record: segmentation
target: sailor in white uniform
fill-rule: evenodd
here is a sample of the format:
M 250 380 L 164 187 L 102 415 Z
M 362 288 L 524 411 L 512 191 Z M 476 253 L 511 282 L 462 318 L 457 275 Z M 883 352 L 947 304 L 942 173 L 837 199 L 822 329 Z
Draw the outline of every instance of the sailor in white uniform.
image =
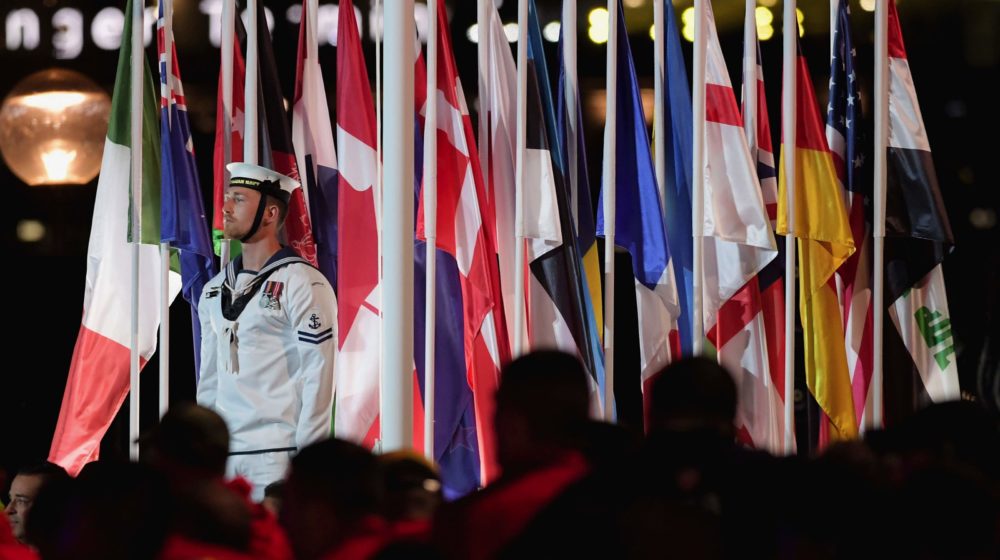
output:
M 284 478 L 291 456 L 300 448 L 330 435 L 337 336 L 337 306 L 334 292 L 322 273 L 278 241 L 278 231 L 287 212 L 288 200 L 299 182 L 263 167 L 244 163 L 229 164 L 231 179 L 225 193 L 223 211 L 225 237 L 242 241 L 242 254 L 205 285 L 199 305 L 202 338 L 200 378 L 197 390 L 197 402 L 220 413 L 231 432 L 230 458 L 227 463 L 227 477 L 242 476 L 253 485 L 252 497 L 260 502 L 266 485 Z

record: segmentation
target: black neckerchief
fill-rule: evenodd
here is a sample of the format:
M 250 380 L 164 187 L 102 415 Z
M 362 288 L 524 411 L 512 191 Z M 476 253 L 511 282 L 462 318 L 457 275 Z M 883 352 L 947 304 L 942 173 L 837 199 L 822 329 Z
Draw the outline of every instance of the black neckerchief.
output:
M 242 294 L 234 299 L 231 285 L 235 287 L 237 275 L 242 268 L 242 255 L 237 256 L 226 268 L 226 277 L 221 288 L 221 303 L 223 316 L 230 321 L 236 321 L 247 305 L 258 292 L 266 279 L 275 271 L 283 267 L 296 262 L 310 264 L 299 256 L 290 247 L 283 247 L 269 259 L 265 265 L 242 293 Z

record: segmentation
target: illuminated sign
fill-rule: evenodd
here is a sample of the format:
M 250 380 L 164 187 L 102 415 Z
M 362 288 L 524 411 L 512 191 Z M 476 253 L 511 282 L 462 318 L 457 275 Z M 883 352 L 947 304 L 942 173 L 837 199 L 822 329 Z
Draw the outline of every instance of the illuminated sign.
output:
M 51 27 L 45 29 L 51 37 L 51 54 L 56 59 L 75 59 L 84 51 L 87 36 L 95 47 L 108 51 L 117 50 L 121 43 L 125 15 L 118 7 L 105 7 L 92 16 L 88 22 L 82 10 L 69 7 L 60 8 L 53 13 L 50 20 L 43 21 L 42 11 L 24 7 L 14 9 L 3 14 L 5 37 L 4 45 L 7 51 L 35 51 L 42 48 L 43 24 Z M 336 45 L 339 5 L 327 3 L 318 6 L 317 22 L 320 33 L 318 39 L 319 45 Z M 198 7 L 200 13 L 208 17 L 208 39 L 214 48 L 220 45 L 222 0 L 201 0 Z M 374 42 L 381 36 L 382 24 L 381 11 L 373 7 L 368 14 L 367 37 Z M 420 40 L 426 42 L 428 15 L 426 4 L 415 4 L 415 23 Z M 147 46 L 151 43 L 156 22 L 157 7 L 145 7 L 144 41 Z M 280 24 L 298 26 L 301 16 L 301 5 L 293 4 L 286 9 Z M 273 12 L 265 7 L 265 15 L 269 29 L 273 31 L 277 22 Z M 360 33 L 364 34 L 361 10 L 354 7 Z M 242 15 L 245 23 L 246 17 L 245 10 Z

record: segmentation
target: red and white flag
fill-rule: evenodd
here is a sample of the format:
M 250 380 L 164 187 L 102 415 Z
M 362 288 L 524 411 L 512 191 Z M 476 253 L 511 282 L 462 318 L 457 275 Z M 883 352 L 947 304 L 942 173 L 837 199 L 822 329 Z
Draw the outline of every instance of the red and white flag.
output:
M 338 28 L 337 65 L 337 138 L 339 169 L 338 198 L 338 304 L 339 352 L 336 369 L 336 394 L 334 432 L 338 437 L 358 442 L 371 447 L 378 433 L 381 320 L 381 290 L 379 278 L 379 241 L 376 133 L 376 119 L 367 72 L 354 12 L 352 0 L 343 0 L 340 5 Z

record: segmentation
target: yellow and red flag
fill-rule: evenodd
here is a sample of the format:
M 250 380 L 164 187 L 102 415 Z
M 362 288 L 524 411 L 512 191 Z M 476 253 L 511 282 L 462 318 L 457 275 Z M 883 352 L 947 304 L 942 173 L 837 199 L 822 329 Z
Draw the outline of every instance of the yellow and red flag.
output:
M 782 139 L 781 160 L 790 155 L 795 156 L 794 226 L 792 233 L 798 240 L 799 309 L 803 333 L 803 346 L 807 386 L 828 420 L 829 435 L 832 440 L 856 438 L 858 431 L 854 409 L 850 376 L 845 353 L 844 330 L 833 275 L 855 250 L 852 234 L 838 180 L 811 84 L 806 60 L 799 48 L 796 91 L 796 138 L 794 150 L 790 151 Z M 787 207 L 787 179 L 783 164 L 779 167 L 778 234 L 789 234 Z M 785 131 L 790 123 L 782 123 Z

